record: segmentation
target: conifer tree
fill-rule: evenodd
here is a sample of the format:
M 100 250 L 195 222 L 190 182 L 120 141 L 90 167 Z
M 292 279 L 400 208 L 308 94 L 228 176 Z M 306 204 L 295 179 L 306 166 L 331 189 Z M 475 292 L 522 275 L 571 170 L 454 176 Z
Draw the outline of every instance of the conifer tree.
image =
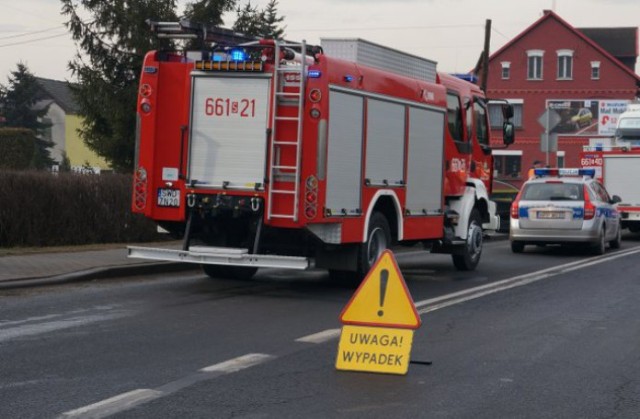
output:
M 0 85 L 0 111 L 3 116 L 0 126 L 32 129 L 35 136 L 35 149 L 31 167 L 38 169 L 48 169 L 54 162 L 50 156 L 50 148 L 54 144 L 44 137 L 45 131 L 52 125 L 43 121 L 43 117 L 47 114 L 49 105 L 36 109 L 35 105 L 42 99 L 41 89 L 36 78 L 23 63 L 18 63 L 16 70 L 11 72 L 6 86 Z

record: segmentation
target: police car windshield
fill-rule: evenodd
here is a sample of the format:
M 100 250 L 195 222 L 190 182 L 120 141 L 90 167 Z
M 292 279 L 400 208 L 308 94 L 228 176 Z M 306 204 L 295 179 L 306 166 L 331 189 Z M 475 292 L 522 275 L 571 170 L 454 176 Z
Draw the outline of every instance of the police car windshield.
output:
M 532 183 L 525 185 L 521 200 L 536 201 L 567 200 L 584 200 L 583 193 L 583 188 L 581 184 L 571 183 L 564 183 L 559 182 L 555 183 Z

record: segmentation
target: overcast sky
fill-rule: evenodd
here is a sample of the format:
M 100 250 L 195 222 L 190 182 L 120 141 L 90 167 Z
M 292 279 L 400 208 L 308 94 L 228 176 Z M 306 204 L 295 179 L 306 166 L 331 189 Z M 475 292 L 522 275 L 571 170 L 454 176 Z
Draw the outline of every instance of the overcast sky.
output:
M 439 70 L 449 72 L 466 72 L 475 65 L 483 45 L 485 19 L 492 19 L 491 52 L 495 51 L 542 16 L 543 9 L 553 9 L 564 19 L 576 27 L 627 27 L 640 25 L 640 0 L 380 0 L 280 0 L 278 10 L 285 18 L 287 40 L 305 40 L 309 43 L 318 43 L 321 37 L 358 37 L 437 61 Z M 0 83 L 5 84 L 10 71 L 15 69 L 18 62 L 24 62 L 36 76 L 61 80 L 72 80 L 67 68 L 68 61 L 73 58 L 76 48 L 63 25 L 64 17 L 60 15 L 60 2 L 56 0 L 0 0 Z M 269 0 L 252 0 L 252 4 L 264 7 Z M 234 15 L 225 20 L 228 27 L 232 24 Z M 177 0 L 183 6 L 188 0 Z

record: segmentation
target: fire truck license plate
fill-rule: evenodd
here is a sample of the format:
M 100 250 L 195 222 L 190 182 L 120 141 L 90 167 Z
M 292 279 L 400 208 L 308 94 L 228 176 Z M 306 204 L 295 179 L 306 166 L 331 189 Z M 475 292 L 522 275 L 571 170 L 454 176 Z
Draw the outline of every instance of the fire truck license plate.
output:
M 180 190 L 170 189 L 158 189 L 157 202 L 157 206 L 168 207 L 180 207 Z

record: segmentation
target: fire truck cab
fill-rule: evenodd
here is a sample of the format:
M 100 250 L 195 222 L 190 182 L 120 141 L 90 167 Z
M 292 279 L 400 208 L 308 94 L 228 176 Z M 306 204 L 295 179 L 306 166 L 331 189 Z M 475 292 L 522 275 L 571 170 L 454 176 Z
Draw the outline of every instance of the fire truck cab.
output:
M 153 51 L 146 55 L 141 77 L 137 114 L 138 124 L 132 210 L 156 221 L 163 228 L 183 240 L 182 250 L 129 247 L 129 257 L 199 263 L 209 276 L 251 277 L 258 267 L 305 269 L 313 266 L 328 269 L 332 275 L 363 277 L 385 249 L 397 243 L 409 246 L 421 243 L 433 252 L 451 253 L 456 269 L 475 270 L 482 252 L 483 228 L 493 230 L 499 228 L 494 203 L 489 200 L 493 165 L 489 143 L 488 114 L 483 93 L 476 85 L 435 71 L 435 63 L 361 40 L 347 40 L 339 47 L 364 53 L 351 60 L 336 57 L 320 47 L 272 40 L 252 40 L 234 43 L 238 35 L 181 22 L 152 25 L 158 34 L 176 35 L 193 34 L 214 43 L 212 47 L 198 53 Z M 504 144 L 513 143 L 513 125 L 505 122 Z

